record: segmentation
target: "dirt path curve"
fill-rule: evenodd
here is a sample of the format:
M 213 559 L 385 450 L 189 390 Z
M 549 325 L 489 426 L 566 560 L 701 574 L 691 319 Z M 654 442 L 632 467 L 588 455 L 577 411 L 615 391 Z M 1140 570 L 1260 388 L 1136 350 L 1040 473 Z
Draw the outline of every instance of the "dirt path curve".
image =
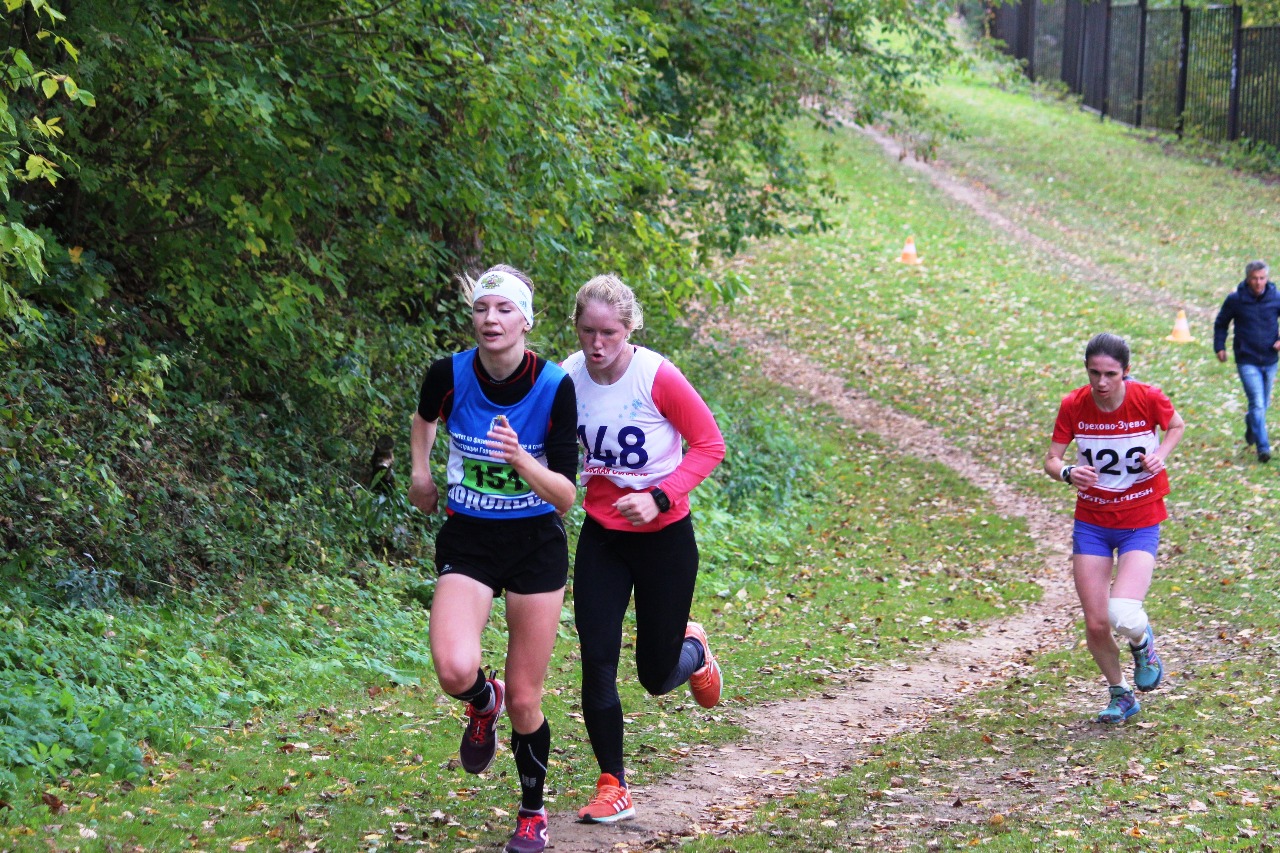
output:
M 987 625 L 982 633 L 937 647 L 924 657 L 889 664 L 868 672 L 836 676 L 826 692 L 814 698 L 774 702 L 743 709 L 728 709 L 750 733 L 742 742 L 693 750 L 687 768 L 648 787 L 635 787 L 638 819 L 612 826 L 576 824 L 572 810 L 551 816 L 551 848 L 560 853 L 651 850 L 675 846 L 683 836 L 729 832 L 749 821 L 760 802 L 786 796 L 848 769 L 854 759 L 895 734 L 921 728 L 932 717 L 947 710 L 961 694 L 989 685 L 1003 683 L 1031 653 L 1072 643 L 1076 604 L 1068 574 L 1069 528 L 1066 517 L 1014 489 L 927 424 L 871 400 L 822 368 L 734 317 L 718 324 L 727 338 L 757 354 L 768 377 L 826 403 L 858 430 L 879 434 L 904 453 L 943 463 L 988 494 L 993 505 L 1005 516 L 1023 518 L 1045 556 L 1042 600 L 1005 620 Z M 905 156 L 902 144 L 875 128 L 858 127 L 886 152 L 1005 234 L 1057 262 L 1080 279 L 1141 304 L 1185 310 L 1196 320 L 1212 319 L 1213 311 L 1123 278 L 1085 258 L 1036 235 L 997 209 L 993 191 L 957 178 L 943 166 Z
M 1064 516 L 997 479 L 987 467 L 952 445 L 934 428 L 865 397 L 819 366 L 767 338 L 741 320 L 728 317 L 718 330 L 759 356 L 769 378 L 829 405 L 858 430 L 878 433 L 904 453 L 943 463 L 986 492 L 1002 516 L 1024 518 L 1045 556 L 1042 600 L 1005 620 L 987 625 L 980 634 L 942 645 L 922 656 L 861 673 L 838 674 L 822 696 L 726 710 L 751 733 L 744 740 L 715 748 L 694 749 L 685 769 L 650 786 L 634 788 L 638 819 L 610 826 L 578 824 L 569 810 L 551 815 L 549 848 L 558 851 L 635 851 L 673 847 L 681 836 L 730 831 L 749 820 L 760 802 L 782 797 L 847 770 L 852 760 L 895 733 L 921 728 L 930 718 L 946 711 L 959 695 L 982 686 L 1004 682 L 1031 652 L 1064 645 L 1076 611 L 1067 571 L 1068 527 Z M 732 673 L 732 649 L 721 650 L 731 677 L 749 678 L 750 673 Z
M 974 213 L 1017 242 L 1033 247 L 1038 252 L 1061 263 L 1067 271 L 1080 277 L 1082 281 L 1106 288 L 1110 292 L 1120 294 L 1135 304 L 1165 308 L 1173 312 L 1183 308 L 1191 319 L 1211 322 L 1216 316 L 1216 308 L 1186 301 L 1166 292 L 1145 287 L 1141 284 L 1114 274 L 1085 257 L 1074 253 L 1058 244 L 1039 237 L 998 210 L 995 193 L 986 186 L 965 181 L 955 176 L 942 163 L 919 160 L 912 156 L 903 144 L 876 128 L 848 124 L 878 143 L 885 153 L 928 180 L 944 194 L 971 209 Z

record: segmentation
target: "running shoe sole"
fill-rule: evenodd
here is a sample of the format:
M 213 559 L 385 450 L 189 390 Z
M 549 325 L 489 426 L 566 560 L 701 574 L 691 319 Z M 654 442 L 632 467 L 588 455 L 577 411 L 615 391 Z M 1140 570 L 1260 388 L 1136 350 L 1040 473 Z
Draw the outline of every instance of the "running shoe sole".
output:
M 597 817 L 591 816 L 579 816 L 579 823 L 589 823 L 610 824 L 621 821 L 634 819 L 635 811 L 634 807 L 629 807 L 613 815 Z

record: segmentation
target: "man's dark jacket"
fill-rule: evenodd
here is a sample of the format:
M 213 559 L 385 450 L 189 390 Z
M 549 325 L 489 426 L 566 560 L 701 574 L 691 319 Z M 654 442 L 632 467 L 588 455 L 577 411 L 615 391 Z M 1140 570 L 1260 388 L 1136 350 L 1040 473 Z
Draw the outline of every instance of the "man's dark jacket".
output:
M 1235 362 L 1262 366 L 1275 364 L 1279 356 L 1273 346 L 1280 337 L 1277 330 L 1280 319 L 1280 292 L 1270 280 L 1260 296 L 1255 296 L 1244 281 L 1226 297 L 1214 323 L 1213 351 L 1224 351 L 1229 324 L 1234 322 L 1233 349 Z

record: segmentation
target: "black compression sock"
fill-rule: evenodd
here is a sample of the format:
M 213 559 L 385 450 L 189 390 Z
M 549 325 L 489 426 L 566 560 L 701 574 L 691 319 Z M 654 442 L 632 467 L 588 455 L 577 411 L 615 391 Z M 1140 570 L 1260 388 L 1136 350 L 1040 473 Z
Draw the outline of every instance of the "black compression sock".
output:
M 491 702 L 493 697 L 491 688 L 482 669 L 477 671 L 477 680 L 469 690 L 463 693 L 450 695 L 462 701 L 470 703 L 479 711 L 485 710 Z M 476 701 L 484 698 L 483 703 Z
M 544 803 L 544 789 L 550 750 L 550 731 L 549 724 L 544 717 L 542 725 L 532 733 L 522 734 L 512 729 L 511 748 L 520 778 L 522 807 L 527 810 L 537 810 L 542 808 Z

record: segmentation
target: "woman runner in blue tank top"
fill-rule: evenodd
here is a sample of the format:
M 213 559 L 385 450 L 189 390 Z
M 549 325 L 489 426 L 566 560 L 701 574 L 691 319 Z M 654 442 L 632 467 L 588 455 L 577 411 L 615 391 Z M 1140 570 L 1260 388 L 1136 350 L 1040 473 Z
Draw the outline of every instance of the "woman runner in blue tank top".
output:
M 505 848 L 510 853 L 539 853 L 547 844 L 547 820 L 543 797 L 550 747 L 550 729 L 541 708 L 544 682 L 557 633 L 568 572 L 567 542 L 561 517 L 575 501 L 577 460 L 575 387 L 562 369 L 526 350 L 526 334 L 533 326 L 532 283 L 521 271 L 500 264 L 464 287 L 471 307 L 477 348 L 433 362 L 423 382 L 411 433 L 412 477 L 409 498 L 415 507 L 429 514 L 437 511 L 441 499 L 429 466 L 439 423 L 445 422 L 448 440 L 446 520 L 437 537 L 435 561 L 439 576 L 430 613 L 430 645 L 439 684 L 446 693 L 466 703 L 468 721 L 460 749 L 461 766 L 469 773 L 483 773 L 495 757 L 497 721 L 505 708 L 512 721 L 511 746 L 522 790 L 516 831 Z M 495 597 L 505 593 L 509 637 L 503 681 L 483 672 L 481 637 Z

